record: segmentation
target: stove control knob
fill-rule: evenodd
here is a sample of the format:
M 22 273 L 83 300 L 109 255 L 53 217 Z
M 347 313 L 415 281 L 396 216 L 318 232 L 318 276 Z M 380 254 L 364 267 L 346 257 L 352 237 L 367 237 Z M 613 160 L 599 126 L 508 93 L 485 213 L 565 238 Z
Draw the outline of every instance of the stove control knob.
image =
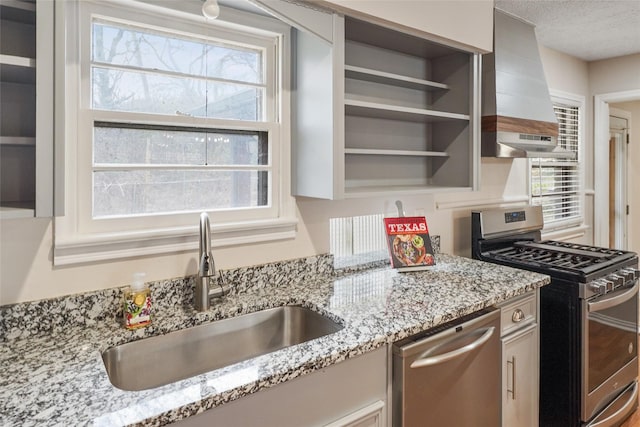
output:
M 632 281 L 639 277 L 639 272 L 637 269 L 629 268 L 625 268 L 621 270 L 616 273 L 619 274 L 623 276 L 626 282 L 627 281 Z
M 627 268 L 623 270 L 629 272 L 630 278 L 629 280 L 634 280 L 640 277 L 640 270 L 633 268 Z
M 617 271 L 616 271 L 615 275 L 620 275 L 618 276 L 622 277 L 625 282 L 633 279 L 634 275 L 633 272 L 627 269 L 622 269 Z
M 606 293 L 608 288 L 607 282 L 608 282 L 611 287 L 613 286 L 613 283 L 611 282 L 605 281 L 607 280 L 597 279 L 599 280 L 595 280 L 588 285 L 590 290 L 592 290 L 594 293 L 602 295 Z
M 612 282 L 613 284 L 613 288 L 616 288 L 624 285 L 625 281 L 625 277 L 622 276 L 616 273 L 617 274 L 612 274 L 606 277 L 607 280 Z
M 603 279 L 603 281 L 606 287 L 607 292 L 611 292 L 617 286 L 619 286 L 617 281 L 613 278 L 609 276 L 607 276 L 607 277 Z

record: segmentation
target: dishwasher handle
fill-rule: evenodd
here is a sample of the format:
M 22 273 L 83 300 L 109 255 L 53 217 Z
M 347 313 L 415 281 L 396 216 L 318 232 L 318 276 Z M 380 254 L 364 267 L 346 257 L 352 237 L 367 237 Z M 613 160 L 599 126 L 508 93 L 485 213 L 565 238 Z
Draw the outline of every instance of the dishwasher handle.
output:
M 485 332 L 476 340 L 466 345 L 446 353 L 435 356 L 428 356 L 426 352 L 420 357 L 411 363 L 410 368 L 419 368 L 436 365 L 456 358 L 472 351 L 484 345 L 491 337 L 495 331 L 495 327 L 486 328 Z

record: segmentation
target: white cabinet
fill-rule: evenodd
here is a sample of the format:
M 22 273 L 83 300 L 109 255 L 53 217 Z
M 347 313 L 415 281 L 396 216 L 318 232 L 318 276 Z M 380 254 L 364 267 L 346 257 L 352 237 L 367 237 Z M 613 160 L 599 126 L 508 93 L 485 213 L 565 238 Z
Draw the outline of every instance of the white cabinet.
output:
M 325 426 L 326 427 L 382 427 L 385 425 L 384 418 L 385 410 L 384 412 L 385 406 L 384 401 L 377 401 L 373 403 Z
M 531 427 L 538 426 L 539 368 L 539 343 L 538 334 L 536 294 L 532 293 L 524 297 L 510 302 L 501 308 L 502 318 L 502 427 Z
M 0 132 L 0 219 L 39 216 L 51 216 L 53 212 L 53 35 L 53 1 L 3 0 L 0 4 Z
M 440 37 L 448 42 L 468 46 L 483 52 L 488 52 L 492 50 L 493 31 L 493 0 L 460 0 L 453 2 L 449 1 L 415 0 L 408 1 L 398 0 L 381 1 L 377 0 L 322 0 L 321 4 L 338 9 L 346 14 L 376 19 L 383 23 L 388 23 L 401 26 L 407 31 L 414 31 L 425 35 Z
M 334 15 L 332 43 L 304 31 L 297 32 L 295 67 L 296 94 L 293 137 L 295 168 L 294 195 L 332 199 L 476 189 L 478 184 L 478 124 L 479 56 L 361 20 Z
M 182 426 L 267 426 L 290 427 L 310 426 L 353 427 L 380 427 L 386 425 L 387 413 L 387 347 L 376 350 L 244 397 L 178 422 Z
M 538 383 L 538 370 L 534 368 L 538 365 L 537 353 L 538 329 L 536 324 L 532 324 L 522 330 L 503 340 L 503 347 L 502 351 L 503 357 L 503 386 L 502 407 L 503 419 L 502 425 L 506 427 L 511 426 L 538 426 L 538 401 L 537 397 Z

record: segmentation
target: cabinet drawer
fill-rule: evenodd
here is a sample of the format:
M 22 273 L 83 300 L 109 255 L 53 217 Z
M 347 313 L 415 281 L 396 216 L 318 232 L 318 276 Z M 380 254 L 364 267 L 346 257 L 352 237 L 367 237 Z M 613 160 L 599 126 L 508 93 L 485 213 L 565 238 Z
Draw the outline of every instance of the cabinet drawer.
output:
M 503 306 L 501 308 L 501 336 L 504 336 L 528 324 L 536 321 L 536 293 L 531 293 L 508 302 Z

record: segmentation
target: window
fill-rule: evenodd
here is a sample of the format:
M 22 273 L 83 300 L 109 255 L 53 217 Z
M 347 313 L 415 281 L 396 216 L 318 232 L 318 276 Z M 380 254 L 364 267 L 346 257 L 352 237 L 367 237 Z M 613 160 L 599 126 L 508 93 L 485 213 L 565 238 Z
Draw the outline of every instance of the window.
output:
M 216 245 L 225 245 L 225 238 L 215 238 L 216 230 L 223 231 L 228 242 L 241 243 L 245 235 L 256 241 L 294 235 L 295 213 L 289 191 L 288 154 L 288 75 L 287 71 L 288 27 L 273 19 L 229 10 L 226 21 L 207 21 L 199 13 L 170 9 L 188 5 L 156 6 L 134 1 L 127 2 L 83 1 L 67 9 L 68 33 L 80 35 L 67 46 L 76 52 L 78 66 L 72 67 L 74 55 L 68 55 L 64 93 L 78 95 L 68 103 L 65 133 L 76 138 L 66 138 L 67 162 L 76 173 L 68 177 L 66 205 L 68 216 L 56 220 L 56 264 L 82 261 L 80 253 L 100 242 L 101 259 L 174 250 L 181 245 L 166 243 L 168 237 L 179 239 L 194 232 L 200 211 L 210 212 Z M 139 251 L 122 251 L 117 242 L 130 244 L 132 240 L 139 242 Z M 267 225 L 270 231 L 264 232 L 255 229 Z M 183 247 L 197 247 L 195 240 Z M 164 239 L 161 249 L 157 243 L 159 238 Z
M 580 98 L 570 97 L 565 94 L 563 98 L 553 97 L 554 109 L 559 125 L 559 131 L 558 142 L 559 146 L 576 153 L 576 159 L 571 160 L 561 159 L 531 159 L 530 189 L 531 203 L 535 205 L 542 205 L 545 229 L 563 228 L 580 224 L 583 218 L 582 207 L 583 193 L 581 165 L 582 161 L 581 145 L 582 125 L 581 119 L 584 100 Z
M 94 122 L 93 200 L 92 217 L 97 218 L 120 217 L 190 211 L 219 211 L 225 209 L 268 207 L 270 192 L 268 154 L 266 136 L 263 132 L 236 132 L 157 126 L 150 127 L 110 122 Z

